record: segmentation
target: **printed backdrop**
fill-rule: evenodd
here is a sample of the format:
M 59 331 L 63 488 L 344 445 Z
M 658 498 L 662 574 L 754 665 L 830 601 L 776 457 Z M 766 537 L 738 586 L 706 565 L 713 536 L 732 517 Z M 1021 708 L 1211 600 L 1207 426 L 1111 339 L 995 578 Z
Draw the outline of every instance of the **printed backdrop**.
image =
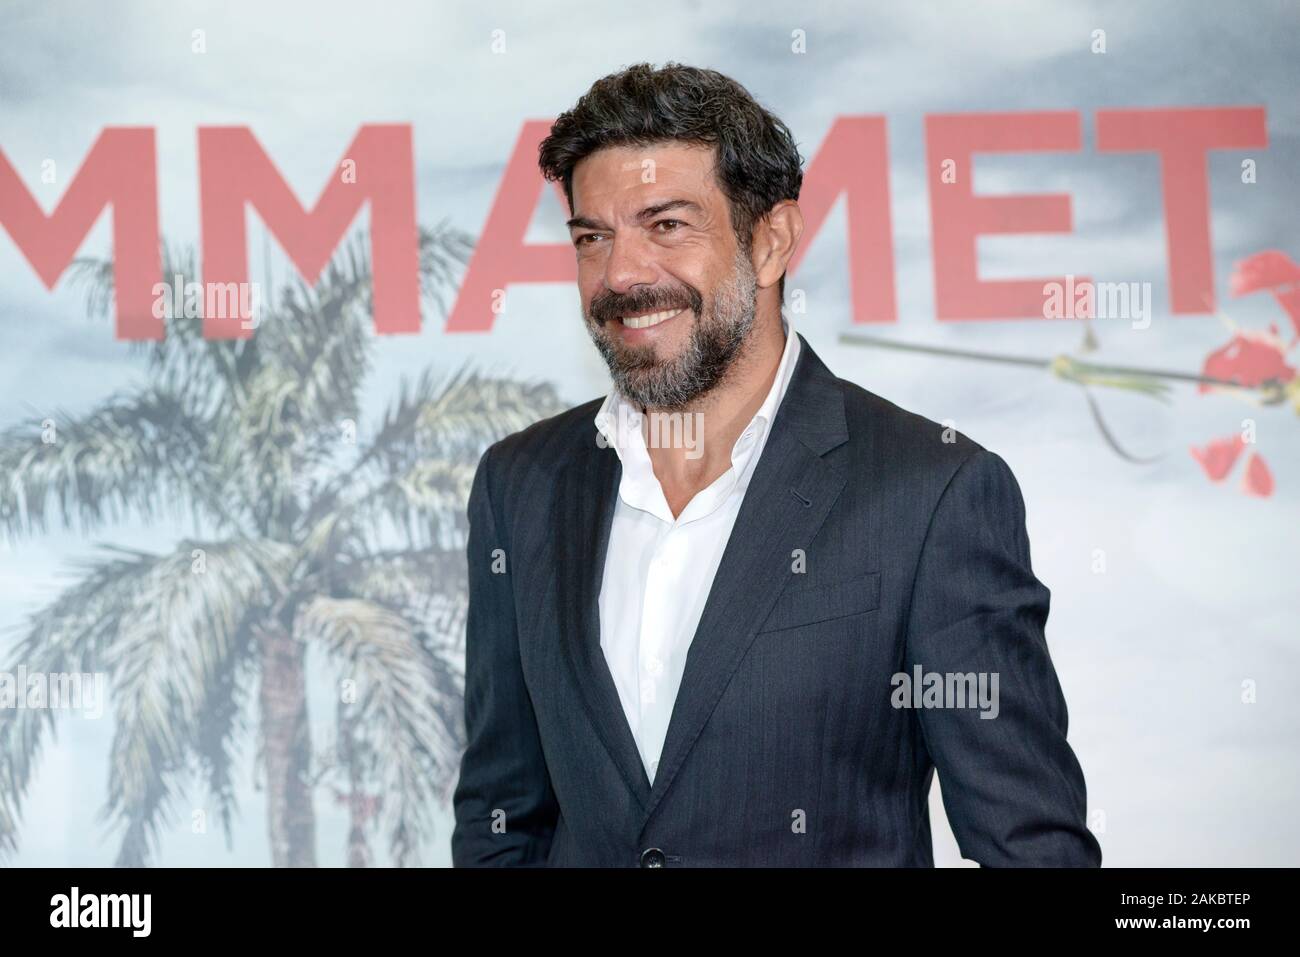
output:
M 0 674 L 0 852 L 11 864 L 448 864 L 463 658 L 463 507 L 477 453 L 495 437 L 606 391 L 607 375 L 582 326 L 560 197 L 535 171 L 535 143 L 595 78 L 634 62 L 681 62 L 725 71 L 790 124 L 806 160 L 806 245 L 787 283 L 788 316 L 835 372 L 1000 452 L 1024 489 L 1035 570 L 1053 592 L 1048 642 L 1070 706 L 1069 737 L 1088 778 L 1089 819 L 1110 866 L 1300 864 L 1296 530 L 1300 525 L 1300 265 L 1300 8 L 1293 2 L 715 4 L 672 2 L 618 8 L 580 3 L 10 3 L 0 17 Z M 253 311 L 186 310 L 185 283 L 248 283 Z M 79 708 L 27 697 L 34 675 L 84 674 Z M 962 865 L 936 790 L 932 796 L 937 861 Z

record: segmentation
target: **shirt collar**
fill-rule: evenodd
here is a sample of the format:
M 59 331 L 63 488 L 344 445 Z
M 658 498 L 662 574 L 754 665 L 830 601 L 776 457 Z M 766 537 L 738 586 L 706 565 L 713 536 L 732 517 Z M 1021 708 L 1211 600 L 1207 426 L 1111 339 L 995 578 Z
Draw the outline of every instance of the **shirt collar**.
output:
M 768 394 L 749 425 L 742 433 L 742 439 L 753 430 L 755 440 L 764 437 L 769 429 L 787 390 L 800 352 L 799 336 L 790 328 L 790 324 L 783 312 L 782 325 L 786 339 L 780 363 Z M 734 462 L 737 456 L 734 446 L 732 456 Z

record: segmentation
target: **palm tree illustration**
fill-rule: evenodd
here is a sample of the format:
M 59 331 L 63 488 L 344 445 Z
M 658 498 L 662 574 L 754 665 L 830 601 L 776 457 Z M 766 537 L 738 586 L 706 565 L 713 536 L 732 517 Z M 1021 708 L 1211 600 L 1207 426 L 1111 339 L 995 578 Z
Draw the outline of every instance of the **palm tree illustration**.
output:
M 195 533 L 161 554 L 106 543 L 77 564 L 74 582 L 20 625 L 11 656 L 33 674 L 106 674 L 114 726 L 104 818 L 121 835 L 117 866 L 149 864 L 183 787 L 198 780 L 211 797 L 204 815 L 219 823 L 230 848 L 239 739 L 250 726 L 257 730 L 256 779 L 265 792 L 271 862 L 278 867 L 316 865 L 314 791 L 327 787 L 349 810 L 348 862 L 370 860 L 365 834 L 383 828 L 393 864 L 417 864 L 419 844 L 432 833 L 431 810 L 450 796 L 462 742 L 465 505 L 479 455 L 493 440 L 561 409 L 554 388 L 463 369 L 400 382 L 381 417 L 369 428 L 358 425 L 373 349 L 367 238 L 361 233 L 339 251 L 313 288 L 297 280 L 283 285 L 247 340 L 206 341 L 201 318 L 167 315 L 165 340 L 131 344 L 147 362 L 146 385 L 113 395 L 86 415 L 38 414 L 0 432 L 0 531 L 11 538 L 43 532 L 54 523 L 91 534 L 135 513 L 149 523 L 191 521 Z M 0 709 L 0 856 L 17 850 L 22 806 L 44 742 L 56 730 L 54 709 Z M 421 287 L 440 310 L 471 245 L 462 233 L 442 225 L 420 231 Z M 335 746 L 315 752 L 308 719 L 308 650 L 336 674 Z M 82 259 L 75 266 L 91 313 L 105 314 L 112 297 L 112 261 Z M 164 248 L 164 282 L 197 278 L 193 253 Z

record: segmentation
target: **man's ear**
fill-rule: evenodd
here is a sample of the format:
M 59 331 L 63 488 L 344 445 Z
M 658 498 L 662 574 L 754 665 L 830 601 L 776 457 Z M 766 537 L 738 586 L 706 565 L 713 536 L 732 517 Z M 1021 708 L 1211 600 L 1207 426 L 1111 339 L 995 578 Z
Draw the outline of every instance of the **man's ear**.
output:
M 755 225 L 751 255 L 758 286 L 762 288 L 774 286 L 787 271 L 787 265 L 794 253 L 804 228 L 802 213 L 796 200 L 781 200 Z

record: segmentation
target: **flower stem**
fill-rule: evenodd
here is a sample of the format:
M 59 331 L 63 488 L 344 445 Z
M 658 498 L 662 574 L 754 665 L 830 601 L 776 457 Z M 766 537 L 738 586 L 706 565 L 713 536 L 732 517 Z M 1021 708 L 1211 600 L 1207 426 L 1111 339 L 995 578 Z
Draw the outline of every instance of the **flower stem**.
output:
M 839 341 L 846 344 L 878 347 L 908 352 L 1037 368 L 1052 371 L 1066 364 L 1074 371 L 1089 376 L 1120 376 L 1223 386 L 1241 389 L 1256 389 L 1260 386 L 1245 386 L 1232 380 L 1168 370 L 1088 363 L 1065 355 L 1049 358 L 1027 357 L 898 341 L 852 332 L 840 334 Z

